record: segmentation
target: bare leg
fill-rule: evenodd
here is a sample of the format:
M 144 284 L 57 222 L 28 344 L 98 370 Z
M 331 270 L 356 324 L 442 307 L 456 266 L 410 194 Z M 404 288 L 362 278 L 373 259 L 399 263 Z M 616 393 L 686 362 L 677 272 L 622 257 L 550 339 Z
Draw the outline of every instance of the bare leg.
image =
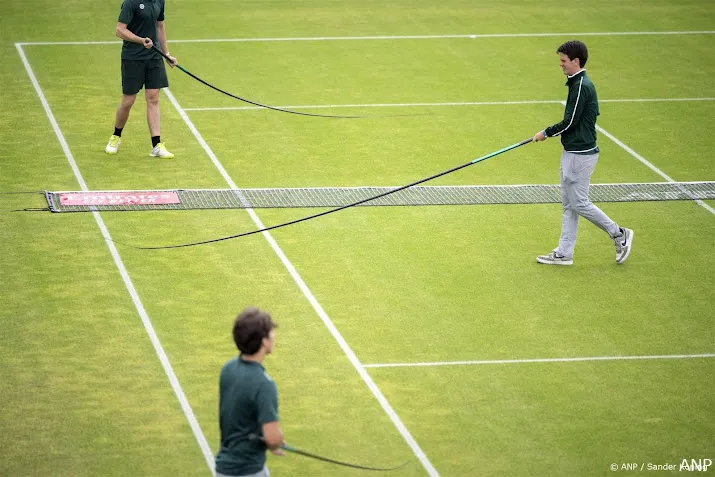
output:
M 136 99 L 136 94 L 134 95 L 123 95 L 120 104 L 117 109 L 115 119 L 115 127 L 122 129 L 126 125 L 132 107 Z
M 147 121 L 151 137 L 160 136 L 160 120 L 159 97 L 159 89 L 146 89 L 145 95 L 147 106 Z

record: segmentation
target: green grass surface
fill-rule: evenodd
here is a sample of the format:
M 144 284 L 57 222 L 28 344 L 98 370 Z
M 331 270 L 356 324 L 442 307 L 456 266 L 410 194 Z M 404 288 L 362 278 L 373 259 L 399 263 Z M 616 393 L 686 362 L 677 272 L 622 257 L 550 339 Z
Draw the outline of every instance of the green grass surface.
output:
M 273 232 L 274 238 L 362 364 L 714 353 L 715 216 L 692 202 L 600 204 L 617 221 L 636 230 L 634 252 L 624 266 L 615 265 L 613 245 L 601 231 L 582 220 L 574 267 L 537 266 L 534 256 L 552 249 L 559 237 L 560 205 L 356 208 Z M 53 214 L 12 210 L 45 205 L 41 195 L 0 195 L 0 279 L 4 283 L 0 327 L 0 476 L 210 476 L 207 463 L 92 214 Z M 700 359 L 366 368 L 440 476 L 603 476 L 613 462 L 671 463 L 715 456 L 715 360 Z M 291 445 L 346 460 L 377 465 L 411 462 L 394 476 L 429 475 L 264 237 L 256 235 L 210 246 L 150 253 L 118 246 L 120 256 L 212 452 L 218 450 L 217 385 L 219 367 L 236 353 L 230 337 L 232 317 L 252 303 L 272 311 L 279 325 L 277 351 L 265 364 L 279 386 L 282 426 Z M 566 93 L 554 49 L 570 35 L 519 37 L 313 41 L 174 43 L 170 51 L 193 73 L 241 96 L 276 106 L 562 100 Z M 561 118 L 562 105 L 544 103 L 475 106 L 305 109 L 317 113 L 372 115 L 416 113 L 420 116 L 343 120 L 298 117 L 265 110 L 187 111 L 188 116 L 238 187 L 403 185 L 515 143 Z M 555 2 L 388 2 L 186 1 L 170 0 L 166 8 L 169 39 L 680 31 L 712 30 L 715 8 L 710 1 L 602 1 L 570 6 Z M 118 43 L 90 45 L 26 45 L 22 47 L 89 189 L 220 188 L 229 187 L 166 94 L 162 96 L 162 134 L 176 160 L 150 161 L 143 97 L 137 100 L 117 157 L 103 154 L 120 94 Z M 66 2 L 5 2 L 0 5 L 0 106 L 0 192 L 80 189 L 26 72 L 15 42 L 112 41 L 119 4 Z M 715 34 L 581 36 L 592 52 L 588 67 L 601 99 L 715 98 Z M 715 100 L 681 102 L 602 102 L 599 125 L 677 181 L 715 180 L 712 156 Z M 111 236 L 120 243 L 152 245 L 208 239 L 256 228 L 246 211 L 102 213 Z M 558 182 L 558 141 L 524 147 L 444 177 L 433 184 L 542 184 Z M 592 182 L 656 182 L 664 179 L 601 134 L 601 157 Z M 172 93 L 183 109 L 246 106 L 205 88 L 177 70 L 169 72 Z M 364 475 L 292 455 L 268 460 L 274 476 Z M 258 210 L 265 226 L 315 213 L 315 210 Z

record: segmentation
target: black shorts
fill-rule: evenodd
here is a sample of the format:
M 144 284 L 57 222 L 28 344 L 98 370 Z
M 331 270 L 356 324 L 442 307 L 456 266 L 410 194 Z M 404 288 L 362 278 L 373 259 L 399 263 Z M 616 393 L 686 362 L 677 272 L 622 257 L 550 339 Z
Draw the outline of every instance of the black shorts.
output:
M 122 76 L 122 90 L 124 95 L 135 95 L 144 87 L 147 89 L 158 89 L 168 87 L 168 80 L 163 59 L 141 60 L 132 60 L 122 59 L 122 64 L 121 68 Z

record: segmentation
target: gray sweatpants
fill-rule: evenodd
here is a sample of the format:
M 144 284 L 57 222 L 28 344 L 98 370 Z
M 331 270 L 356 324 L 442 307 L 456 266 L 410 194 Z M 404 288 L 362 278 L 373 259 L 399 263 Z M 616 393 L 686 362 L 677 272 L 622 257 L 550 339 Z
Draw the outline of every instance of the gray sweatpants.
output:
M 561 194 L 563 207 L 562 229 L 559 244 L 556 250 L 557 254 L 572 258 L 576 242 L 579 216 L 582 216 L 609 234 L 611 238 L 620 233 L 619 226 L 590 201 L 588 196 L 591 176 L 595 168 L 598 158 L 598 153 L 589 155 L 578 155 L 563 150 L 561 158 L 560 171 Z

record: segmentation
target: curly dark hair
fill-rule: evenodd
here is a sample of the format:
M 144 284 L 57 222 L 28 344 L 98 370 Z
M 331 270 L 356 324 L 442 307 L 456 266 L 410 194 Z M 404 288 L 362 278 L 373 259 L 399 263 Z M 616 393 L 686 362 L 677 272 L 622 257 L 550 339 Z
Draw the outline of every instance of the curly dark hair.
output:
M 581 68 L 585 67 L 586 63 L 588 59 L 588 51 L 586 46 L 583 42 L 572 40 L 573 41 L 568 41 L 559 46 L 556 53 L 562 53 L 566 55 L 570 60 L 579 59 Z
M 273 322 L 270 313 L 262 311 L 255 307 L 249 307 L 239 313 L 235 320 L 233 328 L 233 339 L 238 349 L 244 354 L 251 355 L 259 351 L 261 347 L 263 338 L 267 338 L 272 329 L 277 328 L 277 324 Z

